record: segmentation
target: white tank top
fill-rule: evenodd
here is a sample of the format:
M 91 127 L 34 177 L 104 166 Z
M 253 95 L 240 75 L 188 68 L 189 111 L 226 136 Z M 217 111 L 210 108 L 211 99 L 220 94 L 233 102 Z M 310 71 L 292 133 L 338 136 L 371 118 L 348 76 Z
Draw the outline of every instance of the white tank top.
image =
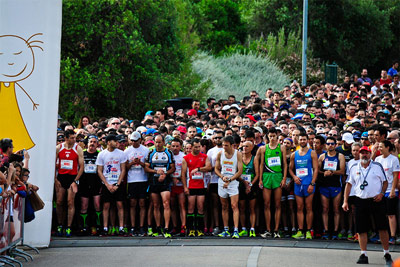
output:
M 221 173 L 223 176 L 230 177 L 234 176 L 237 172 L 237 150 L 234 150 L 234 154 L 233 154 L 232 158 L 226 158 L 225 153 L 225 151 L 222 151 L 220 160 L 221 164 Z

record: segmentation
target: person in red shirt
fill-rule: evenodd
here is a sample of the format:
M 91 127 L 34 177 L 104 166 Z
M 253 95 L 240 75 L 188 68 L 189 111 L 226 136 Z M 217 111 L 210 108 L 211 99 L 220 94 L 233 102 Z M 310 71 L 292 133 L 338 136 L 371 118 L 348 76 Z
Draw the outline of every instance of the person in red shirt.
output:
M 57 202 L 56 208 L 57 218 L 59 226 L 57 228 L 57 234 L 62 237 L 63 233 L 63 219 L 64 211 L 63 209 L 65 195 L 67 191 L 68 199 L 67 227 L 65 231 L 66 237 L 71 237 L 71 226 L 75 212 L 75 206 L 74 199 L 78 189 L 77 185 L 84 170 L 84 161 L 83 150 L 76 142 L 76 136 L 74 130 L 65 130 L 65 142 L 60 144 L 56 148 L 56 158 L 57 162 L 56 164 L 58 173 L 55 177 L 55 184 L 57 199 L 56 204 Z
M 379 81 L 381 86 L 385 84 L 389 84 L 389 86 L 392 82 L 392 80 L 388 77 L 387 72 L 386 70 L 382 70 L 381 73 L 381 77 Z
M 185 194 L 188 195 L 188 202 L 187 225 L 189 232 L 189 236 L 195 236 L 195 227 L 197 224 L 197 236 L 203 236 L 204 222 L 204 206 L 206 190 L 205 187 L 204 174 L 212 170 L 212 166 L 210 161 L 206 154 L 200 153 L 201 147 L 200 140 L 196 138 L 192 143 L 192 152 L 184 156 L 182 163 L 181 179 L 183 184 Z M 194 209 L 197 201 L 197 210 L 198 212 L 195 218 Z

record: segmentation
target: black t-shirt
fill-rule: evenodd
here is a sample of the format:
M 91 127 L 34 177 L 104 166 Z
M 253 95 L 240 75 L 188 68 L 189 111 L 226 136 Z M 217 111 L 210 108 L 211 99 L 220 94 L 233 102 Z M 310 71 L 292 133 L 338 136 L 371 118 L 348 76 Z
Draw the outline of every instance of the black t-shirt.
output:
M 86 149 L 84 152 L 84 171 L 81 179 L 84 178 L 89 178 L 98 177 L 97 171 L 96 160 L 99 153 L 98 151 L 97 151 L 93 153 L 89 153 Z

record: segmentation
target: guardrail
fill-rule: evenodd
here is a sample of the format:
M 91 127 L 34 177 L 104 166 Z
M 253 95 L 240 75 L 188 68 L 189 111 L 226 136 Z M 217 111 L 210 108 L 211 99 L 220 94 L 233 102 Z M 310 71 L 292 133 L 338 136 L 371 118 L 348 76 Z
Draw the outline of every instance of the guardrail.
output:
M 23 266 L 22 262 L 19 258 L 24 259 L 27 263 L 29 260 L 33 261 L 33 258 L 30 254 L 16 247 L 19 245 L 24 246 L 33 250 L 39 254 L 39 251 L 35 248 L 23 243 L 24 239 L 24 228 L 25 206 L 25 198 L 21 197 L 17 194 L 15 196 L 6 198 L 0 198 L 0 262 L 10 266 Z

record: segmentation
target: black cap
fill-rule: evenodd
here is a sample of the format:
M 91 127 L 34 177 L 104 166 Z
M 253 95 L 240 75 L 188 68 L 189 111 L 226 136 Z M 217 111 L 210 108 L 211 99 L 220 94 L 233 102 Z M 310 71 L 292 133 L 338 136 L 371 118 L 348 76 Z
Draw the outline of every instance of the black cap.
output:
M 125 142 L 126 140 L 126 136 L 122 134 L 116 136 L 117 141 L 121 143 L 121 142 Z
M 111 141 L 117 141 L 117 136 L 112 134 L 109 135 L 105 137 L 107 138 L 105 140 L 106 142 Z

